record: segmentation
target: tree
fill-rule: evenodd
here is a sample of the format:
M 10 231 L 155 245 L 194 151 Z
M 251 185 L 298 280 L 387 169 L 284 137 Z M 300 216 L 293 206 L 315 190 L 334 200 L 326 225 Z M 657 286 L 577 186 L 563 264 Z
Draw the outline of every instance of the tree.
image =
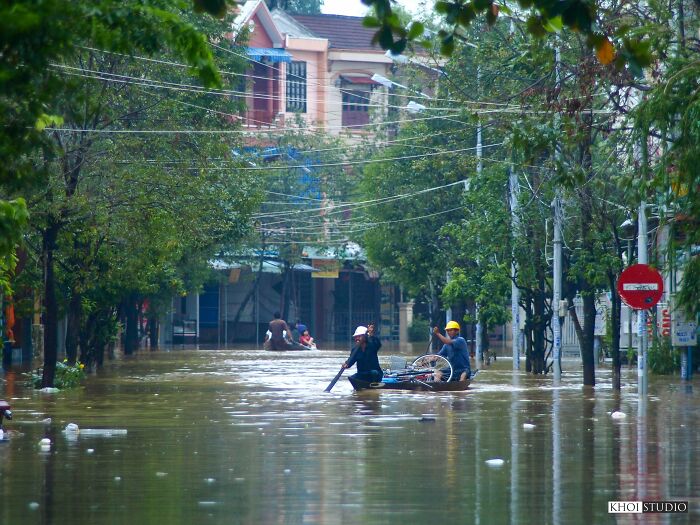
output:
M 489 26 L 494 26 L 498 20 L 506 16 L 512 20 L 525 23 L 528 33 L 538 38 L 566 27 L 585 36 L 587 48 L 595 49 L 597 58 L 604 64 L 614 63 L 618 69 L 627 65 L 637 71 L 651 63 L 648 43 L 637 36 L 636 32 L 624 24 L 617 27 L 615 32 L 602 32 L 599 25 L 600 13 L 615 19 L 616 14 L 604 4 L 589 0 L 572 0 L 565 2 L 553 2 L 549 0 L 518 0 L 520 10 L 511 10 L 506 5 L 490 0 L 473 1 L 469 0 L 440 0 L 435 3 L 434 10 L 443 20 L 443 29 L 439 30 L 437 35 L 442 53 L 449 56 L 455 49 L 457 42 L 466 40 L 464 31 L 481 15 Z M 420 40 L 424 32 L 424 24 L 418 20 L 406 25 L 400 17 L 395 16 L 395 0 L 363 0 L 364 4 L 374 8 L 374 15 L 365 16 L 365 25 L 378 28 L 374 38 L 382 47 L 396 54 L 402 53 L 409 43 L 418 42 L 425 47 L 432 48 L 432 42 L 428 39 Z M 527 20 L 521 20 L 522 12 L 527 14 Z
M 267 5 L 271 10 L 276 8 L 293 13 L 306 14 L 320 14 L 323 3 L 323 0 L 266 0 Z
M 208 103 L 211 110 L 192 112 L 192 97 L 185 104 L 162 88 L 169 86 L 160 80 L 185 81 L 180 69 L 129 58 L 106 49 L 79 49 L 72 58 L 52 66 L 65 74 L 54 81 L 55 91 L 49 110 L 64 117 L 63 130 L 46 130 L 45 156 L 32 159 L 48 177 L 48 183 L 36 190 L 32 221 L 40 236 L 38 255 L 45 269 L 44 284 L 45 308 L 45 356 L 43 386 L 51 386 L 56 353 L 56 321 L 60 307 L 69 311 L 68 356 L 75 360 L 78 334 L 87 329 L 81 343 L 81 354 L 100 362 L 104 338 L 95 337 L 89 344 L 90 334 L 109 334 L 116 314 L 115 304 L 122 304 L 127 329 L 126 352 L 132 351 L 137 340 L 135 307 L 151 295 L 157 305 L 157 298 L 201 283 L 201 278 L 188 281 L 186 274 L 205 266 L 209 257 L 227 243 L 235 244 L 242 234 L 256 196 L 250 177 L 243 174 L 234 181 L 229 175 L 231 145 L 213 135 L 178 136 L 169 132 L 133 141 L 129 132 L 145 128 L 186 129 L 217 128 L 227 124 L 218 114 L 227 113 L 237 104 L 226 101 L 227 112 L 213 110 L 212 96 L 204 94 L 193 102 Z M 56 286 L 66 286 L 70 303 L 62 305 L 57 301 Z M 204 37 L 177 12 L 181 25 L 205 42 Z M 136 164 L 113 162 L 119 158 L 136 160 Z M 189 236 L 182 237 L 183 224 L 192 229 Z M 220 35 L 225 29 L 220 24 L 213 34 Z M 104 131 L 128 132 L 105 136 Z M 148 88 L 161 88 L 156 96 Z M 86 345 L 95 344 L 92 355 Z

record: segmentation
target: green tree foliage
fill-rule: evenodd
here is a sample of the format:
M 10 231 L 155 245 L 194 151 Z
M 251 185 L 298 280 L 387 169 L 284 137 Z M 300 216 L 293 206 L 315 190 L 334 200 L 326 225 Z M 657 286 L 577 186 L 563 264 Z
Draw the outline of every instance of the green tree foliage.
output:
M 236 129 L 241 103 L 193 85 L 186 90 L 178 89 L 189 82 L 188 67 L 177 66 L 178 50 L 160 54 L 157 61 L 86 46 L 51 66 L 56 75 L 55 91 L 49 107 L 50 113 L 63 115 L 60 129 L 54 124 L 45 128 L 44 156 L 31 159 L 46 176 L 46 183 L 35 187 L 29 201 L 31 214 L 30 256 L 45 268 L 44 283 L 46 334 L 43 384 L 50 387 L 55 359 L 55 321 L 60 310 L 68 313 L 67 355 L 74 362 L 79 344 L 85 362 L 101 362 L 104 347 L 114 338 L 117 317 L 126 319 L 126 351 L 138 344 L 137 318 L 139 307 L 147 302 L 154 318 L 174 294 L 196 289 L 207 277 L 207 260 L 225 247 L 235 246 L 246 233 L 249 217 L 258 195 L 252 175 L 235 170 L 241 164 L 230 153 L 239 143 L 235 134 L 225 133 Z M 239 86 L 243 66 L 239 58 L 222 52 L 219 62 L 227 71 L 226 80 L 233 94 Z M 217 38 L 227 27 L 223 21 L 219 25 L 198 24 Z M 181 12 L 182 23 L 206 40 Z
M 180 16 L 182 9 L 194 9 L 222 17 L 231 3 L 227 0 L 194 0 L 193 4 L 185 1 L 106 0 L 65 2 L 56 0 L 7 1 L 0 5 L 0 112 L 3 116 L 3 125 L 0 131 L 0 184 L 4 190 L 0 198 L 6 198 L 6 193 L 20 190 L 30 181 L 47 176 L 34 164 L 33 155 L 39 148 L 50 147 L 44 129 L 48 125 L 60 122 L 61 116 L 47 112 L 48 107 L 53 106 L 63 90 L 63 83 L 51 66 L 54 61 L 73 58 L 82 45 L 90 45 L 123 53 L 138 52 L 150 54 L 167 47 L 188 63 L 205 86 L 219 85 L 220 81 L 210 50 L 202 34 Z M 2 214 L 0 220 L 10 220 L 0 228 L 16 231 L 20 224 L 11 218 L 24 215 L 22 200 L 14 200 L 11 206 L 17 209 L 15 214 Z M 11 253 L 11 249 L 0 253 L 3 260 Z
M 614 10 L 620 6 L 605 4 L 596 0 L 572 0 L 565 2 L 554 2 L 550 0 L 519 0 L 517 9 L 512 10 L 502 3 L 491 0 L 441 0 L 435 2 L 434 11 L 442 18 L 443 26 L 437 35 L 441 53 L 448 56 L 452 54 L 458 42 L 465 40 L 466 30 L 476 21 L 483 21 L 490 27 L 506 17 L 523 23 L 530 35 L 538 38 L 559 31 L 565 26 L 574 32 L 584 35 L 587 48 L 594 49 L 599 60 L 605 64 L 614 62 L 619 69 L 628 64 L 637 71 L 650 64 L 649 44 L 624 24 L 619 24 L 614 32 L 603 32 L 599 19 L 616 19 L 619 14 Z M 374 38 L 382 47 L 396 53 L 402 53 L 408 44 L 418 42 L 431 49 L 434 43 L 428 39 L 422 39 L 425 25 L 419 21 L 414 21 L 407 25 L 395 14 L 396 0 L 363 0 L 364 4 L 374 8 L 374 15 L 368 15 L 365 19 L 365 25 L 378 28 Z M 523 14 L 528 18 L 522 19 Z
M 307 14 L 320 14 L 323 3 L 323 0 L 265 0 L 270 9 L 278 8 L 292 13 Z
M 700 243 L 700 169 L 700 82 L 700 62 L 697 57 L 697 43 L 694 52 L 690 50 L 669 60 L 660 74 L 660 80 L 635 110 L 633 115 L 642 134 L 655 133 L 668 145 L 652 168 L 651 177 L 644 181 L 640 180 L 640 190 L 658 192 L 668 212 L 663 221 L 671 226 L 673 242 L 670 243 L 668 257 L 673 261 L 677 261 L 683 272 L 679 301 L 690 316 L 700 315 L 700 259 L 696 250 Z

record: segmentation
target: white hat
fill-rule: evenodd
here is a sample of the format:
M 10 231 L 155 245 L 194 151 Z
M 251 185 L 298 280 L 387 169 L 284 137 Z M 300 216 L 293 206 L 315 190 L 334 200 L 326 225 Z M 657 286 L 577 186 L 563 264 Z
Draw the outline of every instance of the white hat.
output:
M 353 337 L 361 336 L 362 335 L 366 335 L 368 331 L 368 328 L 364 326 L 358 326 L 355 330 Z

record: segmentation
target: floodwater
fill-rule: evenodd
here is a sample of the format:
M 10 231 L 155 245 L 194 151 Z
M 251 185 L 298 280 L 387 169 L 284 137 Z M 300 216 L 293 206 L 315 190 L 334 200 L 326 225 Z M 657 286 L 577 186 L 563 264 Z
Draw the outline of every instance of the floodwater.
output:
M 651 378 L 649 400 L 640 404 L 636 391 L 636 370 L 625 370 L 623 393 L 618 397 L 611 391 L 609 367 L 598 370 L 596 389 L 583 389 L 578 361 L 565 361 L 563 382 L 555 389 L 551 377 L 533 378 L 523 371 L 513 373 L 511 360 L 503 359 L 480 372 L 469 391 L 456 393 L 354 392 L 343 377 L 329 394 L 323 392 L 347 354 L 347 350 L 275 353 L 246 349 L 149 351 L 110 362 L 81 389 L 53 394 L 31 391 L 10 373 L 0 385 L 0 396 L 11 403 L 15 419 L 4 422 L 11 439 L 0 444 L 0 524 L 163 524 L 501 524 L 700 523 L 700 402 L 696 388 L 676 378 Z M 646 501 L 669 500 L 690 502 L 687 514 L 608 514 L 608 501 Z M 76 435 L 62 432 L 68 423 L 76 423 L 83 431 Z M 44 437 L 52 440 L 49 448 L 38 445 Z M 626 418 L 612 418 L 612 411 L 622 411 Z

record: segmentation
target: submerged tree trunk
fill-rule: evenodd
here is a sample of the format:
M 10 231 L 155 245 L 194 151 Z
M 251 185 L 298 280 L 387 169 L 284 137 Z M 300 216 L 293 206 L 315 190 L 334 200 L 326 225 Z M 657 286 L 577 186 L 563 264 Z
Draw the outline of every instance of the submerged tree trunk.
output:
M 74 290 L 68 305 L 66 339 L 65 345 L 66 353 L 66 357 L 70 365 L 75 364 L 78 354 L 78 347 L 80 339 L 80 332 L 82 320 L 82 295 Z
M 44 270 L 44 292 L 45 296 L 44 327 L 44 358 L 41 388 L 53 387 L 54 383 L 57 355 L 58 333 L 58 318 L 56 296 L 56 286 L 54 268 L 54 253 L 60 225 L 54 217 L 50 217 L 48 225 L 43 234 Z
M 137 299 L 134 294 L 131 294 L 127 300 L 124 306 L 126 322 L 125 345 L 124 350 L 125 355 L 132 355 L 138 348 L 138 318 Z
M 620 347 L 621 317 L 621 301 L 616 291 L 617 281 L 617 275 L 612 272 L 608 272 L 611 294 L 611 335 L 612 339 L 611 344 L 612 368 L 612 388 L 617 391 L 621 391 L 621 370 Z
M 160 324 L 155 316 L 148 319 L 148 328 L 147 330 L 149 338 L 149 345 L 152 350 L 158 348 Z
M 583 299 L 583 311 L 584 323 L 579 340 L 583 366 L 583 379 L 584 385 L 595 386 L 595 361 L 594 357 L 595 303 L 597 289 L 585 274 L 579 277 L 581 294 Z M 580 225 L 581 237 L 581 255 L 586 265 L 595 264 L 596 252 L 595 246 L 594 231 L 590 226 L 594 223 L 593 216 L 593 195 L 591 185 L 587 184 L 582 186 L 578 193 L 580 201 L 581 219 Z M 583 115 L 582 119 L 585 125 L 585 138 L 580 144 L 580 152 L 581 164 L 589 178 L 593 176 L 591 151 L 592 139 L 592 120 L 589 115 Z
M 534 319 L 533 321 L 532 295 L 529 289 L 524 295 L 524 303 L 523 307 L 525 312 L 525 322 L 524 331 L 525 339 L 526 371 L 531 374 L 532 370 L 533 339 L 533 329 Z

